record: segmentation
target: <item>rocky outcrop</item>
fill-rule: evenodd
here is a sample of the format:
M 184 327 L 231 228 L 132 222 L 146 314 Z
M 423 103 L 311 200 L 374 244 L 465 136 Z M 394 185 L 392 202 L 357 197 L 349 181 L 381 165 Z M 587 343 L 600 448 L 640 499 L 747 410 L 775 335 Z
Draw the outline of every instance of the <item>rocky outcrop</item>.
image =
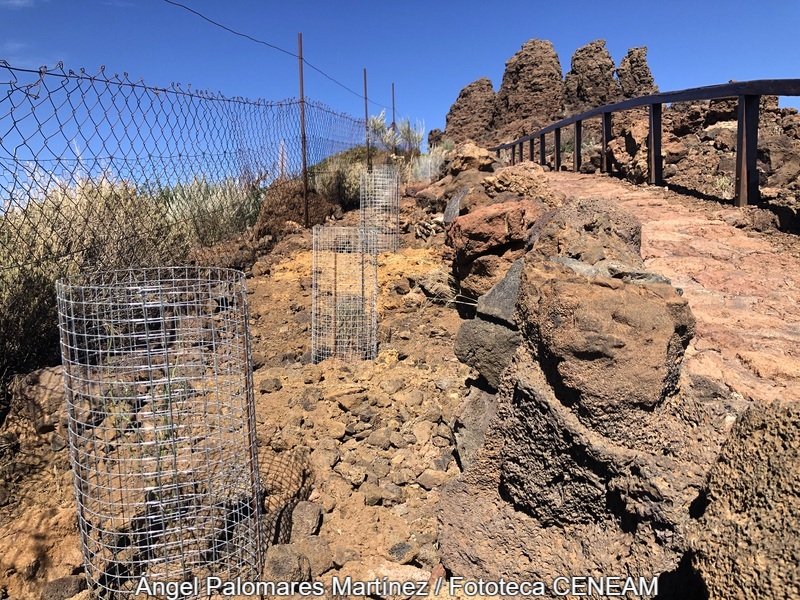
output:
M 630 98 L 657 93 L 658 89 L 646 59 L 648 48 L 643 46 L 630 49 L 617 68 L 616 73 L 622 94 L 626 98 Z
M 573 114 L 592 108 L 615 102 L 621 99 L 622 93 L 619 83 L 614 76 L 615 70 L 614 62 L 605 46 L 605 40 L 597 40 L 580 48 L 574 53 L 571 63 L 571 70 L 566 74 L 564 84 L 564 103 L 568 113 Z
M 680 366 L 685 349 L 694 331 L 694 319 L 684 299 L 664 278 L 644 270 L 640 256 L 641 230 L 635 217 L 603 201 L 569 203 L 540 217 L 531 230 L 524 263 L 479 302 L 477 324 L 462 325 L 471 341 L 471 354 L 460 353 L 473 367 L 497 381 L 498 360 L 481 359 L 477 329 L 491 325 L 522 336 L 515 352 L 505 363 L 498 382 L 497 411 L 469 468 L 442 492 L 438 513 L 440 528 L 439 542 L 444 565 L 458 576 L 550 580 L 564 573 L 619 572 L 647 578 L 666 573 L 666 587 L 681 579 L 686 536 L 696 499 L 737 407 L 725 401 L 708 402 L 708 391 L 701 386 L 681 385 Z M 503 332 L 484 336 L 486 352 Z M 509 296 L 516 294 L 514 317 L 509 319 Z
M 562 69 L 558 56 L 549 40 L 532 39 L 525 43 L 519 51 L 507 61 L 502 83 L 496 97 L 494 112 L 494 124 L 497 130 L 496 139 L 515 139 L 526 133 L 530 133 L 559 118 L 563 113 L 563 90 Z
M 708 486 L 698 503 L 697 511 L 704 511 L 690 537 L 693 556 L 692 563 L 699 573 L 710 600 L 725 598 L 782 598 L 796 596 L 800 591 L 800 535 L 795 527 L 800 518 L 800 408 L 796 403 L 776 403 L 766 406 L 754 406 L 744 413 L 734 427 L 709 476 Z M 735 573 L 735 587 L 731 585 L 731 573 Z
M 460 281 L 462 294 L 476 299 L 487 291 L 501 279 L 512 262 L 521 255 L 527 232 L 537 218 L 545 212 L 546 208 L 541 202 L 528 199 L 518 200 L 485 206 L 457 218 L 446 231 L 446 243 L 454 250 L 453 271 Z
M 445 137 L 459 143 L 467 141 L 480 142 L 485 142 L 490 138 L 494 128 L 493 117 L 495 101 L 495 93 L 491 81 L 487 77 L 482 77 L 462 89 L 455 102 L 451 107 L 446 117 Z
M 446 243 L 453 251 L 452 273 L 460 283 L 461 294 L 468 298 L 476 299 L 487 292 L 503 277 L 513 261 L 522 255 L 528 230 L 544 212 L 562 203 L 564 195 L 555 193 L 549 187 L 542 167 L 531 162 L 500 168 L 493 172 L 478 171 L 473 167 L 488 168 L 488 158 L 465 159 L 451 161 L 448 176 L 440 182 L 417 195 L 417 201 L 434 202 L 440 207 L 445 197 L 458 202 L 458 207 L 450 206 L 445 213 L 461 214 L 453 219 L 447 218 Z M 472 156 L 464 148 L 460 153 Z M 440 200 L 432 200 L 437 194 Z M 464 170 L 468 165 L 474 168 Z
M 459 331 L 454 347 L 454 353 L 462 362 L 475 368 L 484 378 L 490 387 L 495 390 L 499 387 L 502 375 L 516 351 L 522 339 L 514 318 L 516 302 L 519 291 L 523 260 L 518 258 L 508 270 L 502 280 L 492 287 L 490 291 L 478 299 L 475 318 L 464 323 Z

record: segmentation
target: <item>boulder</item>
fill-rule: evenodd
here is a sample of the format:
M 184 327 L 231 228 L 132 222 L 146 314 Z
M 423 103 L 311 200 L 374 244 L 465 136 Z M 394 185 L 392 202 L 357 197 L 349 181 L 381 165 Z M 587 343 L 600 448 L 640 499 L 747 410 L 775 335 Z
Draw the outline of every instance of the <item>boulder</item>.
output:
M 753 406 L 739 418 L 709 475 L 707 487 L 697 503 L 697 510 L 702 512 L 689 537 L 692 550 L 692 564 L 699 573 L 710 599 L 727 598 L 780 598 L 796 596 L 800 591 L 800 535 L 798 531 L 800 518 L 800 404 L 775 402 L 766 406 Z M 735 573 L 735 586 L 732 591 L 731 573 Z
M 588 109 L 619 101 L 623 97 L 619 82 L 614 78 L 615 68 L 613 60 L 605 46 L 605 40 L 596 40 L 576 50 L 571 60 L 571 70 L 566 74 L 564 82 L 564 104 L 569 113 L 574 114 L 582 112 Z
M 502 194 L 511 193 L 517 196 L 538 200 L 552 207 L 559 206 L 564 201 L 564 195 L 553 191 L 550 187 L 545 173 L 541 165 L 531 162 L 525 162 L 520 164 L 499 169 L 493 174 L 485 178 L 482 183 L 486 192 L 490 197 L 494 198 Z
M 466 298 L 477 299 L 487 293 L 503 278 L 513 262 L 524 252 L 520 249 L 507 249 L 502 255 L 490 254 L 479 256 L 472 261 L 456 267 L 456 275 L 459 279 L 460 294 Z
M 495 99 L 495 93 L 491 80 L 485 77 L 481 78 L 463 88 L 446 116 L 446 125 L 443 137 L 459 143 L 469 141 L 481 143 L 489 141 L 493 128 L 493 115 Z
M 40 598 L 42 600 L 66 600 L 75 596 L 87 588 L 86 578 L 82 575 L 69 575 L 71 576 L 62 577 L 48 582 L 43 586 Z
M 489 292 L 479 297 L 476 309 L 476 317 L 462 325 L 456 338 L 454 353 L 458 359 L 476 369 L 492 389 L 499 388 L 502 375 L 521 342 L 521 338 L 514 317 L 523 263 L 521 259 L 514 262 L 505 274 L 502 280 L 495 284 Z
M 263 579 L 273 581 L 310 581 L 312 576 L 310 561 L 294 544 L 274 544 L 267 548 L 263 572 Z
M 516 310 L 516 304 L 520 288 L 520 278 L 523 267 L 523 259 L 518 259 L 513 263 L 504 276 L 488 293 L 478 298 L 476 312 L 478 317 L 511 327 L 516 328 L 515 314 Z
M 640 254 L 641 244 L 641 224 L 634 215 L 617 207 L 615 203 L 601 199 L 587 199 L 579 201 L 572 201 L 557 210 L 550 211 L 538 219 L 530 231 L 526 247 L 541 257 L 563 256 L 576 259 L 592 265 L 602 260 L 612 260 L 632 266 L 643 266 Z
M 490 386 L 496 390 L 499 386 L 502 375 L 521 342 L 521 338 L 519 332 L 506 326 L 476 318 L 465 322 L 459 330 L 454 347 L 454 353 L 459 360 L 475 368 L 485 379 Z
M 455 196 L 463 192 L 465 187 L 469 192 L 473 190 L 483 192 L 483 181 L 491 173 L 484 171 L 466 170 L 454 175 L 448 174 L 440 180 L 420 191 L 415 196 L 416 204 L 422 208 L 431 210 L 436 213 L 444 211 L 449 201 Z
M 659 88 L 655 83 L 646 58 L 648 48 L 643 46 L 630 49 L 617 68 L 616 72 L 622 95 L 626 98 L 630 98 L 657 93 Z
M 502 575 L 508 579 L 548 581 L 565 573 L 620 572 L 650 580 L 659 575 L 658 592 L 665 597 L 693 597 L 684 593 L 696 582 L 687 577 L 685 536 L 708 470 L 742 402 L 728 397 L 725 388 L 679 383 L 682 354 L 693 333 L 694 321 L 686 303 L 664 278 L 645 271 L 638 251 L 641 241 L 639 221 L 610 204 L 592 201 L 570 204 L 537 220 L 525 261 L 478 303 L 475 319 L 458 334 L 472 339 L 469 353 L 458 351 L 483 373 L 497 373 L 496 413 L 486 426 L 479 417 L 496 409 L 481 398 L 469 396 L 464 408 L 476 414 L 472 427 L 483 443 L 474 450 L 468 446 L 464 473 L 441 490 L 437 511 L 441 560 L 447 570 L 472 579 Z M 499 371 L 498 353 L 491 350 L 500 332 L 520 334 L 520 343 Z M 509 313 L 520 331 L 507 326 Z M 516 295 L 516 313 L 510 310 L 510 299 Z M 510 279 L 520 269 L 518 286 Z
M 455 219 L 446 232 L 446 242 L 455 252 L 454 266 L 458 267 L 466 264 L 487 253 L 499 254 L 506 249 L 523 246 L 529 229 L 540 215 L 545 212 L 545 207 L 539 202 L 531 200 L 522 200 L 515 202 L 502 203 L 483 207 Z
M 455 176 L 463 171 L 474 170 L 491 172 L 496 159 L 489 151 L 470 142 L 468 142 L 459 146 L 454 150 L 452 159 L 448 165 L 448 170 L 451 175 Z
M 621 126 L 621 134 L 610 142 L 608 146 L 609 156 L 613 170 L 623 175 L 627 180 L 637 184 L 642 183 L 646 180 L 649 171 L 647 147 L 647 143 L 649 128 L 646 120 L 640 119 L 630 121 Z
M 622 428 L 643 411 L 651 411 L 669 395 L 676 391 L 683 353 L 694 333 L 694 319 L 686 301 L 670 285 L 661 283 L 627 284 L 620 280 L 602 277 L 587 278 L 560 264 L 528 261 L 523 269 L 517 306 L 520 326 L 526 344 L 561 401 L 572 409 L 582 423 L 610 439 L 626 435 Z

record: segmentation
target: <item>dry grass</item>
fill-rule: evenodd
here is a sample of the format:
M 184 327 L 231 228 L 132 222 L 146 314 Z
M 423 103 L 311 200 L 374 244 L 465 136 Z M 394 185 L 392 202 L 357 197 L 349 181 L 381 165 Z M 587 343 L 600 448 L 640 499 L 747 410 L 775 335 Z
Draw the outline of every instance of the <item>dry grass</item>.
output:
M 54 282 L 59 278 L 83 271 L 157 265 L 183 260 L 189 249 L 188 238 L 171 222 L 166 206 L 138 193 L 132 184 L 102 178 L 99 182 L 88 180 L 69 186 L 57 185 L 37 198 L 0 216 L 0 361 L 0 380 L 15 372 L 22 372 L 57 361 L 58 357 Z

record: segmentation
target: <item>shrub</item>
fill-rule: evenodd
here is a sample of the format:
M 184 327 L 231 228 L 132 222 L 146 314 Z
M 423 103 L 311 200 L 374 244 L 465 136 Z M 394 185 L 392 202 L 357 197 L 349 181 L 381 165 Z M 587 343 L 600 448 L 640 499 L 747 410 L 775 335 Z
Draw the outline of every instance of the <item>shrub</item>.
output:
M 165 205 L 139 193 L 132 184 L 103 177 L 99 181 L 83 180 L 71 185 L 57 183 L 27 203 L 14 203 L 16 207 L 0 216 L 0 354 L 0 380 L 14 373 L 30 370 L 56 361 L 59 356 L 54 284 L 56 279 L 82 271 L 119 269 L 134 266 L 151 266 L 178 262 L 185 259 L 189 246 L 187 238 L 172 221 Z
M 180 183 L 159 193 L 159 200 L 166 205 L 169 220 L 177 225 L 179 230 L 194 244 L 209 246 L 243 232 L 253 225 L 258 217 L 262 201 L 262 195 L 260 189 L 244 187 L 233 180 L 226 180 L 220 183 L 209 182 L 205 177 L 197 177 L 187 184 Z
M 310 167 L 309 172 L 309 185 L 322 198 L 332 204 L 340 206 L 345 210 L 357 209 L 360 204 L 360 174 L 367 169 L 367 152 L 365 146 L 359 146 L 331 156 Z M 402 171 L 402 163 L 403 157 L 393 155 L 389 150 L 370 148 L 370 158 L 373 165 L 401 163 L 397 171 Z

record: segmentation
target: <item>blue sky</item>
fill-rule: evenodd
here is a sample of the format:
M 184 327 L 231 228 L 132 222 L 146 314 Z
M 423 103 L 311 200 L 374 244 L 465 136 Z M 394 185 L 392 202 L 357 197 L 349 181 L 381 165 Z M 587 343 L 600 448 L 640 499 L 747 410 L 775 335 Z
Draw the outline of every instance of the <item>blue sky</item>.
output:
M 462 87 L 482 76 L 490 77 L 498 89 L 506 62 L 526 40 L 537 37 L 552 40 L 566 72 L 574 49 L 596 39 L 603 39 L 617 63 L 629 47 L 645 45 L 656 82 L 663 91 L 741 80 L 767 78 L 800 78 L 800 3 L 796 0 L 706 2 L 677 0 L 667 3 L 641 1 L 597 2 L 472 1 L 446 2 L 407 0 L 399 3 L 358 1 L 181 0 L 184 4 L 232 28 L 295 53 L 298 32 L 303 32 L 305 59 L 360 94 L 363 68 L 368 70 L 370 96 L 376 103 L 391 106 L 391 83 L 395 83 L 398 115 L 423 120 L 428 128 L 444 126 L 447 111 Z M 235 96 L 275 100 L 298 96 L 298 60 L 278 51 L 232 35 L 163 0 L 0 0 L 0 57 L 15 66 L 34 68 L 63 61 L 65 68 L 95 73 L 104 64 L 107 74 L 127 72 L 131 78 L 159 87 L 178 82 Z M 357 116 L 363 115 L 363 100 L 306 67 L 306 96 Z M 798 105 L 800 99 L 782 99 L 782 105 Z M 371 103 L 370 113 L 378 113 L 381 107 Z

